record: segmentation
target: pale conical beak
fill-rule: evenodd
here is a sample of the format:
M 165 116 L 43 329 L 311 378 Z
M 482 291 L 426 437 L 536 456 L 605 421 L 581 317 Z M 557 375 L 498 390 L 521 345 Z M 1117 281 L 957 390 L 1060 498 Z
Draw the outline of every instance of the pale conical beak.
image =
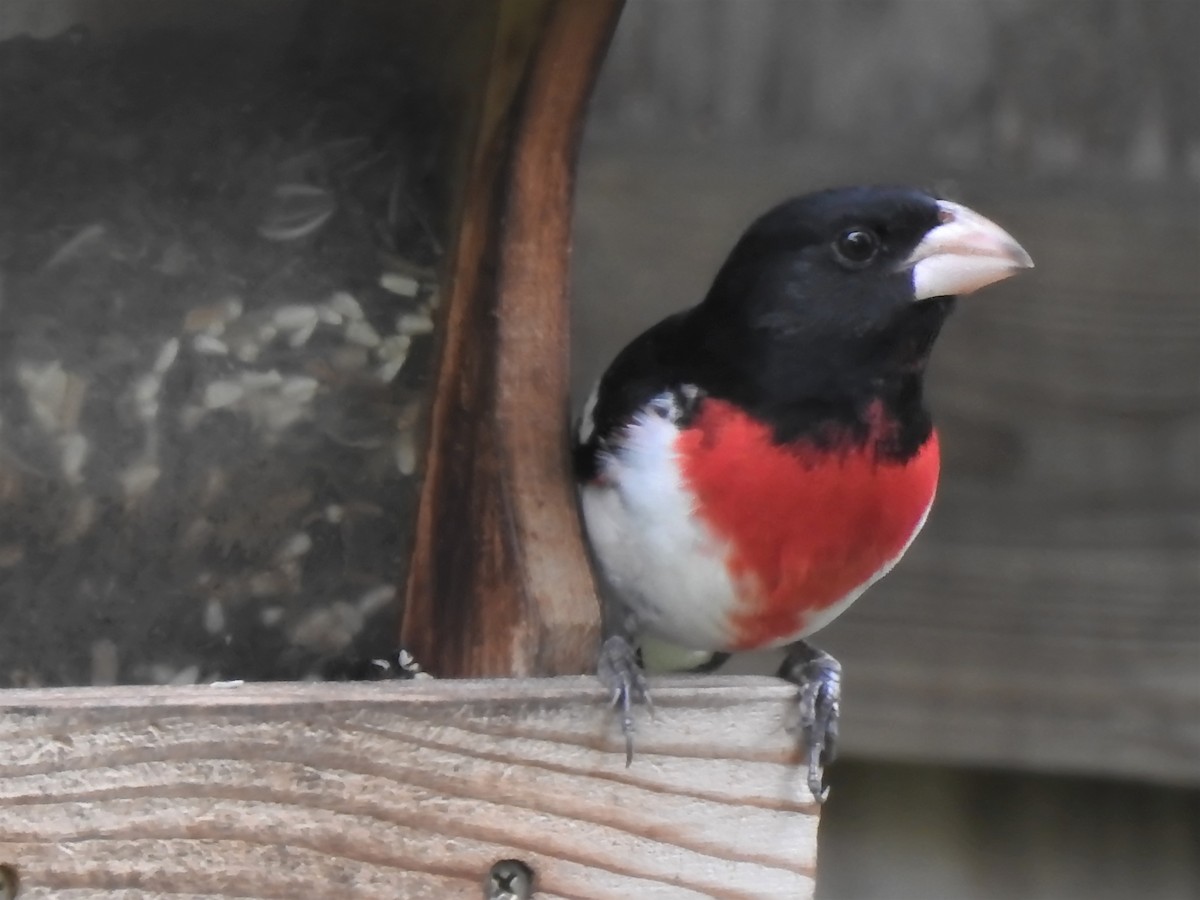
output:
M 1031 257 L 1008 233 L 991 221 L 962 205 L 943 200 L 938 202 L 941 223 L 929 231 L 902 265 L 902 269 L 911 269 L 915 300 L 921 300 L 933 297 L 968 294 L 1033 266 Z

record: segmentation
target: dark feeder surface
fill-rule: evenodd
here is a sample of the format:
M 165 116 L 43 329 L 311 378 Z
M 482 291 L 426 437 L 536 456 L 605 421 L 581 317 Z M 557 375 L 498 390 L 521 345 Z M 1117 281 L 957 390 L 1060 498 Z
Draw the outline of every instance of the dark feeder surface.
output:
M 449 125 L 395 45 L 365 36 L 341 57 L 286 50 L 268 66 L 238 39 L 164 31 L 105 41 L 78 27 L 50 41 L 19 37 L 0 42 L 0 649 L 0 686 L 314 677 L 339 657 L 384 653 L 392 647 L 418 488 L 416 453 L 430 371 L 431 317 L 437 302 L 434 272 L 441 246 L 435 170 L 445 156 Z

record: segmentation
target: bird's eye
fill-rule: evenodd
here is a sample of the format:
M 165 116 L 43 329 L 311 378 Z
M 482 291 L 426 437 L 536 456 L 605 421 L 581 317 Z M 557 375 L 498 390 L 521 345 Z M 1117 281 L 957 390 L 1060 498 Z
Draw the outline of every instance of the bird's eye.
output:
M 876 235 L 872 231 L 862 228 L 852 228 L 844 232 L 833 244 L 834 251 L 840 262 L 848 266 L 856 268 L 863 267 L 873 260 L 879 250 L 879 241 Z

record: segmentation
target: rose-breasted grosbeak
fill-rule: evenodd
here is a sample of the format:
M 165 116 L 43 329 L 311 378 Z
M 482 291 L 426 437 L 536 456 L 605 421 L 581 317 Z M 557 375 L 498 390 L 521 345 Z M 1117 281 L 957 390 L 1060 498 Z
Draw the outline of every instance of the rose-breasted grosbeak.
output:
M 800 728 L 806 741 L 809 786 L 823 800 L 823 767 L 834 757 L 840 694 L 840 665 L 801 639 L 830 622 L 895 565 L 922 527 L 933 501 L 939 472 L 938 440 L 923 398 L 923 375 L 932 346 L 956 296 L 969 293 L 1033 265 L 1028 255 L 1005 230 L 965 207 L 911 188 L 859 187 L 825 191 L 785 202 L 755 221 L 735 246 L 702 302 L 659 323 L 631 342 L 610 365 L 585 405 L 577 431 L 574 457 L 587 533 L 616 610 L 610 612 L 599 672 L 622 708 L 628 756 L 632 753 L 630 703 L 648 700 L 633 644 L 640 636 L 724 659 L 732 652 L 791 645 L 779 674 L 800 687 Z

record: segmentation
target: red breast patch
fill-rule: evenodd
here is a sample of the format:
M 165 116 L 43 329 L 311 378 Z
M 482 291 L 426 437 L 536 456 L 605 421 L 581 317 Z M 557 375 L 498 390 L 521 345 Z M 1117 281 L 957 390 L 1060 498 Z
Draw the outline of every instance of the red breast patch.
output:
M 801 632 L 809 615 L 833 605 L 873 578 L 885 564 L 896 559 L 913 537 L 934 497 L 939 471 L 939 451 L 936 433 L 904 464 L 876 458 L 875 443 L 888 427 L 877 414 L 870 439 L 822 449 L 809 444 L 780 445 L 774 442 L 769 427 L 727 403 L 710 399 L 703 403 L 694 422 L 678 437 L 677 446 L 685 479 L 697 499 L 697 514 L 732 547 L 727 563 L 741 596 L 731 622 L 736 635 L 736 651 L 774 645 Z

